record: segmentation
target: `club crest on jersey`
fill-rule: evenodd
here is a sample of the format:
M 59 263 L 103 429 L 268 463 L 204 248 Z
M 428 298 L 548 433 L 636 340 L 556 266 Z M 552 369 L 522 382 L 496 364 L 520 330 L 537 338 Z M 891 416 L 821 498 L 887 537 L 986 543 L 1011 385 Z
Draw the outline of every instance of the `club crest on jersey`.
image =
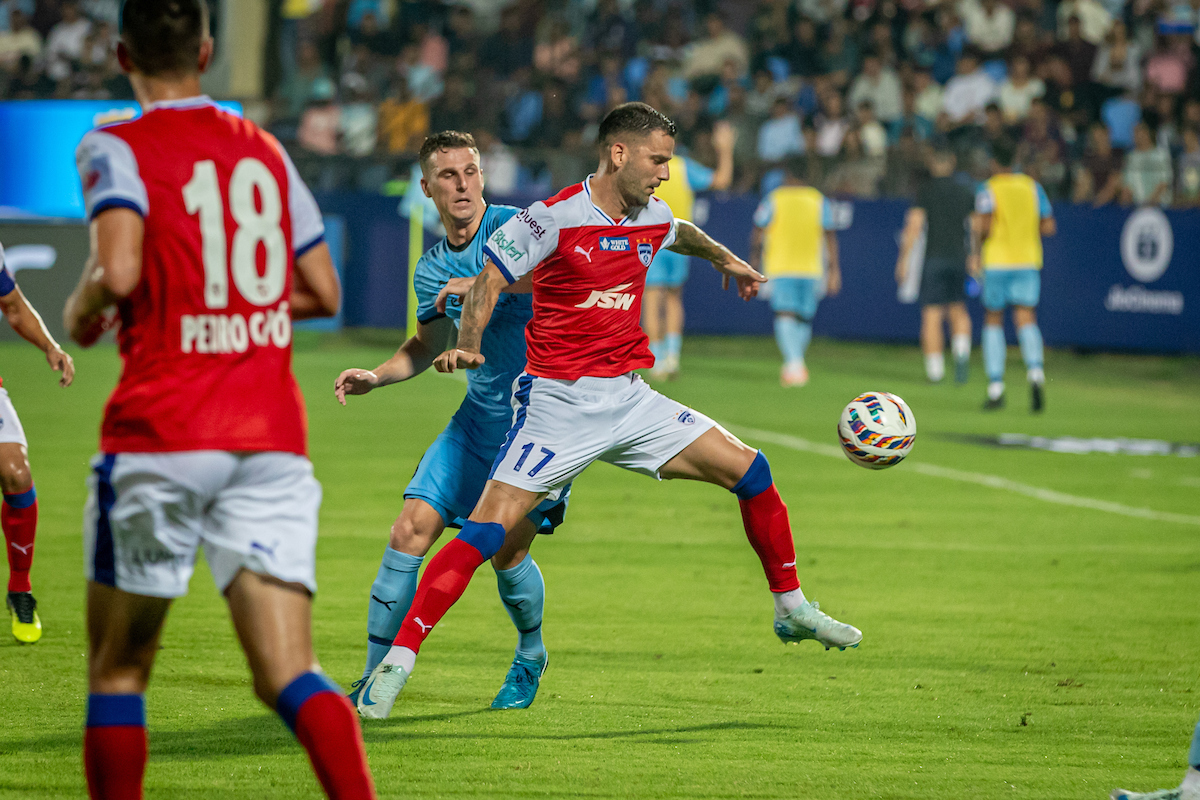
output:
M 651 240 L 647 239 L 638 239 L 636 251 L 640 261 L 644 266 L 649 267 L 653 259 L 654 252 Z
M 680 423 L 686 425 L 693 425 L 696 421 L 696 416 L 689 410 L 684 410 L 678 411 L 674 418 Z
M 576 308 L 585 309 L 594 307 L 604 309 L 630 310 L 635 296 L 631 293 L 623 292 L 634 284 L 626 283 L 605 291 L 593 290 L 587 300 L 575 306 Z
M 627 252 L 631 249 L 628 237 L 602 237 L 599 237 L 599 246 L 602 251 L 617 252 Z

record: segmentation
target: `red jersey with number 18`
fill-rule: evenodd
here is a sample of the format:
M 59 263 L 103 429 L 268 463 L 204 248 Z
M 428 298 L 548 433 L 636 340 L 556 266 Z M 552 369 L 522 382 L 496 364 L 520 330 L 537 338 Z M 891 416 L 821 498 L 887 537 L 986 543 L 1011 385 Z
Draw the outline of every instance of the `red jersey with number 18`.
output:
M 112 208 L 129 208 L 144 217 L 141 281 L 120 305 L 119 348 L 125 367 L 106 408 L 101 433 L 101 450 L 107 453 L 205 450 L 306 452 L 306 421 L 302 399 L 291 369 L 291 323 L 288 306 L 295 257 L 323 240 L 324 230 L 317 205 L 279 143 L 252 123 L 218 108 L 206 96 L 151 105 L 139 119 L 94 130 L 83 137 L 76 155 L 89 220 Z
M 567 188 L 551 198 L 521 211 L 496 230 L 484 245 L 484 251 L 511 283 L 533 271 L 533 317 L 526 329 L 528 374 L 571 381 L 582 377 L 613 377 L 655 364 L 640 324 L 642 298 L 647 270 L 658 251 L 675 243 L 676 221 L 666 202 L 652 195 L 649 204 L 617 222 L 592 203 L 590 179 Z

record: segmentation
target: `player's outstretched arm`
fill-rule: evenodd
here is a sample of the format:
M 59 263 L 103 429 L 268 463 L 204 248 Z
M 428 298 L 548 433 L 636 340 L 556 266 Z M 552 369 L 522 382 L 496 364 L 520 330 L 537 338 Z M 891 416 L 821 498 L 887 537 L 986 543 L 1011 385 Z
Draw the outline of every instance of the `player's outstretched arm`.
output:
M 908 273 L 908 267 L 913 248 L 926 222 L 926 211 L 922 208 L 913 205 L 906 213 L 905 225 L 902 232 L 900 249 L 895 271 L 895 279 L 898 284 L 904 283 Z
M 115 326 L 116 316 L 108 312 L 109 308 L 132 293 L 141 279 L 144 223 L 140 213 L 124 207 L 113 207 L 98 214 L 90 224 L 91 250 L 78 285 L 67 301 L 63 311 L 64 326 L 73 340 L 86 348 L 94 344 L 104 332 Z
M 757 296 L 759 283 L 766 282 L 766 278 L 747 263 L 693 224 L 684 220 L 677 220 L 677 232 L 676 241 L 667 249 L 684 255 L 700 257 L 710 261 L 723 276 L 723 288 L 727 290 L 730 277 L 736 280 L 739 294 L 745 301 Z
M 441 317 L 428 323 L 419 323 L 415 335 L 406 340 L 393 356 L 373 370 L 349 369 L 342 372 L 335 381 L 335 397 L 344 407 L 346 395 L 359 395 L 368 393 L 373 389 L 407 380 L 423 372 L 433 364 L 435 358 L 446 346 L 453 328 L 453 321 L 446 317 Z
M 475 369 L 485 361 L 480 351 L 482 334 L 491 316 L 500 293 L 509 282 L 489 257 L 473 286 L 464 299 L 460 320 L 457 347 L 442 353 L 433 364 L 439 372 L 452 372 L 457 368 Z
M 828 296 L 836 296 L 840 291 L 842 284 L 837 234 L 832 230 L 824 231 L 827 263 L 826 286 L 826 292 Z
M 46 354 L 47 361 L 54 371 L 61 372 L 60 385 L 65 387 L 71 384 L 74 374 L 73 360 L 60 346 L 47 329 L 42 318 L 29 302 L 20 289 L 14 285 L 11 291 L 0 297 L 0 309 L 5 315 L 10 326 L 22 337 L 36 346 Z
M 334 316 L 339 310 L 341 299 L 340 282 L 327 244 L 322 242 L 303 253 L 295 262 L 295 273 L 289 300 L 290 316 L 295 320 Z

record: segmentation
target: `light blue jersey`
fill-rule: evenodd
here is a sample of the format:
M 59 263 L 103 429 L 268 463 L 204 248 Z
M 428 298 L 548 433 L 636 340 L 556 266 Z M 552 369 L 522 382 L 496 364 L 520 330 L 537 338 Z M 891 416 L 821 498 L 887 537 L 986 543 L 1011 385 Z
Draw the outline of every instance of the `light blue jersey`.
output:
M 486 360 L 478 369 L 466 371 L 468 387 L 466 396 L 447 427 L 426 452 L 403 496 L 423 499 L 435 508 L 448 526 L 458 526 L 468 516 L 483 491 L 494 460 L 512 423 L 513 411 L 511 402 L 514 381 L 526 367 L 525 327 L 533 315 L 532 294 L 501 294 L 483 335 L 480 349 Z M 455 251 L 444 238 L 420 258 L 413 279 L 418 303 L 417 318 L 424 325 L 446 315 L 458 325 L 461 314 L 461 298 L 451 296 L 444 315 L 435 308 L 438 294 L 451 278 L 476 276 L 484 267 L 483 243 L 520 209 L 494 205 L 487 208 L 475 237 L 463 248 Z M 548 498 L 528 515 L 541 532 L 548 533 L 562 521 L 570 488 Z
M 513 382 L 526 366 L 525 326 L 532 317 L 532 294 L 501 294 L 482 338 L 481 351 L 486 361 L 477 369 L 467 371 L 468 392 L 456 416 L 464 416 L 477 425 L 480 447 L 498 449 L 512 422 L 511 394 Z M 418 303 L 417 318 L 420 323 L 428 323 L 442 316 L 449 316 L 458 326 L 461 313 L 461 297 L 450 297 L 444 314 L 436 310 L 435 303 L 439 290 L 452 278 L 475 276 L 481 272 L 484 264 L 482 246 L 498 228 L 520 210 L 510 206 L 491 205 L 486 209 L 479 229 L 474 238 L 462 249 L 456 251 L 445 238 L 424 254 L 418 262 L 414 278 L 414 286 Z

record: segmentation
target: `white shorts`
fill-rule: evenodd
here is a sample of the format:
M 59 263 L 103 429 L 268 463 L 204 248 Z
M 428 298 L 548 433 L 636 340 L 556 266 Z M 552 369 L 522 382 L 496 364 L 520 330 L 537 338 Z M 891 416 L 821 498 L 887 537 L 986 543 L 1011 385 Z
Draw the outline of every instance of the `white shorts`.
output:
M 84 519 L 85 574 L 87 579 L 139 595 L 173 598 L 185 595 L 201 544 L 218 590 L 223 592 L 241 569 L 301 584 L 315 593 L 315 551 L 318 513 L 322 492 L 308 459 L 292 453 L 270 452 L 237 454 L 221 451 L 190 451 L 186 452 L 98 454 L 93 460 Z
M 492 469 L 491 479 L 533 492 L 548 492 L 566 485 L 593 462 L 598 460 L 658 478 L 661 467 L 716 424 L 711 419 L 653 390 L 635 373 L 612 378 L 585 377 L 572 381 L 536 377 L 523 373 L 515 380 L 513 397 L 514 421 Z
M 27 446 L 26 436 L 19 418 L 6 389 L 0 388 L 0 443 L 15 443 Z

